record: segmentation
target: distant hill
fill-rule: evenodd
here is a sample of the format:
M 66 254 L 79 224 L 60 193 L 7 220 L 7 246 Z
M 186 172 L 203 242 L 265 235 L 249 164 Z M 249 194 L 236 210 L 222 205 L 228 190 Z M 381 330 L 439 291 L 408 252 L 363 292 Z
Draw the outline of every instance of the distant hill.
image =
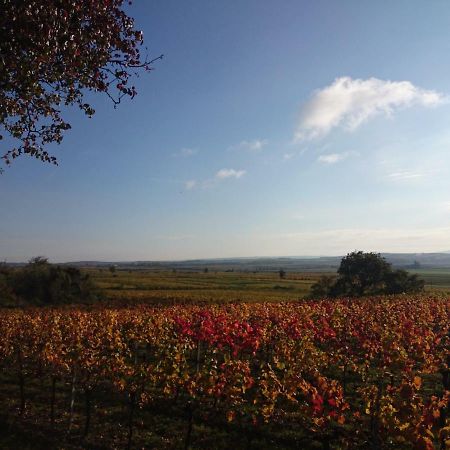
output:
M 450 268 L 450 252 L 443 252 L 441 253 L 425 253 L 411 254 L 407 253 L 403 254 L 383 254 L 384 257 L 395 266 L 406 268 L 416 267 L 425 268 Z
M 308 257 L 297 256 L 299 257 L 256 257 L 234 258 L 202 259 L 179 261 L 134 261 L 130 262 L 112 261 L 82 261 L 66 263 L 72 265 L 82 267 L 107 267 L 114 265 L 119 269 L 171 270 L 203 271 L 206 267 L 210 270 L 227 271 L 275 271 L 281 269 L 293 271 L 308 271 L 315 272 L 336 271 L 343 256 L 330 256 Z M 441 252 L 439 253 L 385 253 L 381 255 L 396 268 L 415 269 L 450 269 L 450 252 Z
M 204 259 L 177 261 L 81 261 L 62 263 L 64 264 L 79 267 L 88 267 L 107 268 L 113 264 L 117 269 L 132 270 L 167 270 L 202 271 L 206 268 L 218 271 L 276 271 L 281 268 L 288 271 L 325 272 L 336 271 L 343 256 L 327 256 L 309 257 L 299 256 L 297 257 L 251 257 Z M 450 251 L 435 253 L 382 253 L 382 256 L 396 268 L 413 269 L 450 269 Z M 11 263 L 10 266 L 22 266 L 26 263 Z

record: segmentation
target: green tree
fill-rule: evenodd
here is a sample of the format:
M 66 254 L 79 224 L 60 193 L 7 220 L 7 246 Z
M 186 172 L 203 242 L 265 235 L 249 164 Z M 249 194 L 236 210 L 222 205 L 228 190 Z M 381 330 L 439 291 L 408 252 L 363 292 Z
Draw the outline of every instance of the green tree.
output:
M 31 265 L 36 266 L 47 266 L 48 264 L 48 258 L 47 258 L 43 256 L 37 256 L 32 258 L 31 258 L 28 263 L 31 267 Z
M 108 96 L 116 107 L 124 96 L 134 98 L 137 90 L 130 83 L 132 75 L 136 74 L 138 69 L 151 70 L 153 62 L 161 56 L 152 60 L 143 57 L 140 50 L 143 40 L 142 32 L 134 28 L 134 20 L 123 11 L 124 0 L 0 0 L 0 140 L 5 136 L 11 136 L 17 145 L 5 150 L 2 159 L 8 165 L 18 156 L 25 154 L 46 162 L 57 164 L 55 156 L 50 155 L 46 149 L 48 144 L 61 142 L 65 131 L 72 127 L 62 118 L 62 108 L 74 105 L 91 117 L 95 110 L 84 99 L 86 91 L 101 92 Z
M 379 294 L 384 292 L 386 277 L 391 270 L 391 265 L 383 258 L 379 254 L 371 252 L 367 253 L 360 251 L 356 251 L 349 254 L 341 260 L 340 266 L 338 270 L 338 278 L 336 282 L 336 288 L 339 294 L 354 296 L 360 296 L 372 294 Z
M 416 293 L 424 290 L 424 282 L 415 275 L 411 275 L 404 270 L 393 270 L 391 264 L 386 261 L 379 253 L 356 251 L 346 255 L 342 260 L 338 269 L 336 280 L 328 276 L 321 277 L 311 288 L 311 296 L 316 297 L 336 297 L 341 296 L 358 297 L 368 295 L 395 294 L 404 293 Z

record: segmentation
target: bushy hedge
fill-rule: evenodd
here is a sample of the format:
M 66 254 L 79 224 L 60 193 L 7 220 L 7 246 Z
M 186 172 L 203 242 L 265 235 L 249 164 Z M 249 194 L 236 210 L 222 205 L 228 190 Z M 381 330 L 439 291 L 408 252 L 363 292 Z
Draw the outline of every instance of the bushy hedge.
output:
M 0 268 L 0 302 L 3 306 L 32 305 L 40 306 L 45 305 L 55 305 L 85 302 L 90 302 L 96 298 L 96 289 L 88 274 L 82 273 L 79 268 L 49 264 L 45 258 L 38 257 L 33 259 L 23 268 L 11 268 L 4 265 Z

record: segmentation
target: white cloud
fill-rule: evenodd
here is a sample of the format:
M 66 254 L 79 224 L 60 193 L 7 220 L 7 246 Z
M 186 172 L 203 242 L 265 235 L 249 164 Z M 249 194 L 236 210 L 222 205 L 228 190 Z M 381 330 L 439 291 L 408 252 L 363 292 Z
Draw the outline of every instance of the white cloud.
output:
M 417 105 L 427 107 L 439 105 L 446 100 L 441 93 L 431 90 L 427 90 L 414 86 L 410 81 L 387 81 L 374 78 L 370 78 L 365 80 L 348 77 L 342 77 L 336 79 L 332 84 L 315 92 L 312 97 L 303 107 L 294 140 L 300 141 L 323 137 L 336 127 L 341 126 L 350 131 L 354 130 L 370 119 L 378 115 L 390 116 L 397 110 Z
M 423 180 L 430 179 L 431 177 L 435 178 L 437 174 L 439 174 L 440 170 L 432 167 L 430 168 L 421 168 L 399 169 L 395 168 L 388 171 L 385 176 L 388 180 L 395 182 L 403 183 L 410 182 L 415 182 Z
M 400 171 L 393 172 L 388 174 L 388 178 L 392 180 L 397 181 L 411 180 L 425 177 L 426 173 L 422 171 L 404 170 L 398 170 Z
M 343 152 L 341 153 L 336 153 L 326 154 L 320 155 L 317 159 L 317 161 L 322 163 L 329 164 L 331 165 L 346 159 L 351 156 L 356 154 L 356 152 Z
M 206 179 L 202 181 L 193 180 L 189 180 L 184 183 L 185 190 L 192 190 L 197 188 L 206 189 L 212 188 L 222 181 L 230 178 L 238 179 L 242 177 L 246 174 L 246 170 L 242 170 L 228 169 L 225 168 L 220 170 L 216 173 L 214 177 Z
M 238 179 L 245 175 L 246 171 L 244 170 L 226 169 L 222 169 L 217 172 L 215 176 L 216 178 L 221 180 L 229 178 L 234 178 Z
M 250 141 L 244 140 L 237 144 L 230 147 L 229 146 L 229 150 L 244 150 L 252 152 L 258 152 L 262 150 L 268 143 L 268 139 L 255 139 Z
M 197 181 L 195 180 L 189 180 L 185 182 L 185 188 L 186 190 L 190 190 L 194 189 L 197 185 Z
M 345 158 L 344 154 L 334 153 L 333 154 L 321 155 L 319 156 L 317 160 L 320 162 L 328 164 L 334 164 L 340 161 Z
M 175 156 L 188 157 L 198 154 L 198 150 L 197 149 L 187 148 L 181 148 L 179 152 L 175 153 L 174 157 Z

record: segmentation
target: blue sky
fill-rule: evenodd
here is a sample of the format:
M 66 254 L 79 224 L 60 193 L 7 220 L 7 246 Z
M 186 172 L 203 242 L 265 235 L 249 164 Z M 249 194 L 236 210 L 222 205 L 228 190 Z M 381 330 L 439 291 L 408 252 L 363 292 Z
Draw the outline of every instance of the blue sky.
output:
M 114 109 L 107 98 L 91 96 L 97 113 L 91 120 L 72 110 L 65 115 L 72 125 L 62 144 L 53 149 L 61 164 L 57 168 L 20 157 L 0 178 L 0 259 L 19 262 L 37 255 L 46 255 L 53 261 L 88 260 L 149 260 L 244 256 L 309 255 L 341 255 L 358 248 L 366 251 L 421 252 L 450 250 L 450 32 L 448 26 L 450 2 L 400 1 L 392 2 L 330 1 L 136 1 L 128 12 L 135 17 L 151 56 L 166 55 L 151 74 L 142 74 L 136 82 L 138 96 Z

